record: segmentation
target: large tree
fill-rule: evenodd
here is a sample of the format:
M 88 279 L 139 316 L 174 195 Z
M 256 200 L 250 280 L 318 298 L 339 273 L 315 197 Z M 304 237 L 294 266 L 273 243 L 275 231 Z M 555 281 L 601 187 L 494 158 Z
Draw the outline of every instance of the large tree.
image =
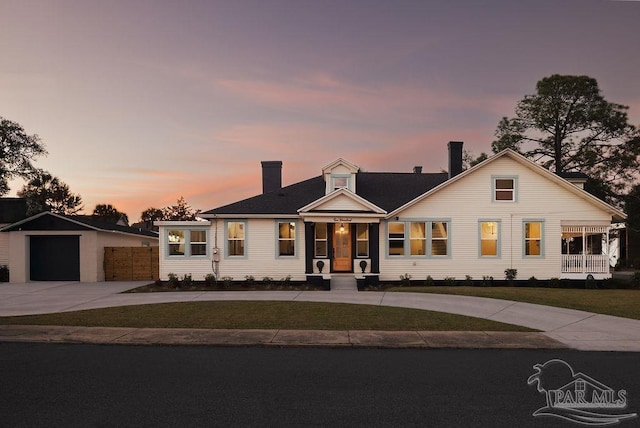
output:
M 5 195 L 9 192 L 9 181 L 15 178 L 22 178 L 27 179 L 31 178 L 36 171 L 32 163 L 34 159 L 47 153 L 42 143 L 37 135 L 27 135 L 22 126 L 17 123 L 6 119 L 0 116 L 0 196 Z
M 637 179 L 638 161 L 640 154 L 640 141 L 638 130 L 629 123 L 626 111 L 629 107 L 606 101 L 601 94 L 596 80 L 588 76 L 552 75 L 537 82 L 535 95 L 526 95 L 517 105 L 514 118 L 502 118 L 496 130 L 496 139 L 492 144 L 492 151 L 496 153 L 506 148 L 510 148 L 523 154 L 557 173 L 579 171 L 588 175 L 592 181 L 588 184 L 598 195 L 612 202 L 619 201 L 619 196 L 629 190 L 629 184 Z
M 72 215 L 76 214 L 83 209 L 80 195 L 71 193 L 68 185 L 63 182 L 58 178 L 51 175 L 49 172 L 40 169 L 35 171 L 34 175 L 24 187 L 17 193 L 19 197 L 27 199 L 27 214 L 31 215 L 46 211 L 61 214 Z
M 128 217 L 126 213 L 121 212 L 114 207 L 110 204 L 97 204 L 91 216 L 96 219 L 104 222 L 116 224 L 119 222 L 125 223 L 122 225 L 128 226 Z

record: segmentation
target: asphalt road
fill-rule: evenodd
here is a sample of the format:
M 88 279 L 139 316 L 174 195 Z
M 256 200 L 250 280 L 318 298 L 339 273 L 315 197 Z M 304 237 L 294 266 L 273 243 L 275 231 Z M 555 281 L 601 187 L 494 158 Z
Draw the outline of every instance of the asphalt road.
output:
M 616 390 L 626 389 L 628 406 L 625 412 L 640 412 L 640 376 L 638 372 L 639 354 L 527 350 L 411 350 L 304 348 L 240 348 L 84 345 L 23 343 L 0 343 L 0 427 L 171 427 L 290 426 L 373 427 L 380 426 L 513 427 L 580 426 L 560 419 L 533 417 L 532 412 L 545 405 L 545 397 L 526 381 L 534 372 L 533 365 L 559 357 L 579 371 Z M 640 419 L 623 422 L 620 426 L 638 426 Z

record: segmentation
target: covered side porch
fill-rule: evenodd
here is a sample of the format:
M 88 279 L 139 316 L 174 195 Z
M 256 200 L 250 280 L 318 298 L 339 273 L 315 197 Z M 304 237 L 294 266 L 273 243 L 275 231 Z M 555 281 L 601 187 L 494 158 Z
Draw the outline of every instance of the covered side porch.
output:
M 610 268 L 610 255 L 608 254 L 609 244 L 609 235 L 610 225 L 562 225 L 562 266 L 561 268 L 562 278 L 569 279 L 585 279 L 590 275 L 595 279 L 606 279 L 611 277 Z

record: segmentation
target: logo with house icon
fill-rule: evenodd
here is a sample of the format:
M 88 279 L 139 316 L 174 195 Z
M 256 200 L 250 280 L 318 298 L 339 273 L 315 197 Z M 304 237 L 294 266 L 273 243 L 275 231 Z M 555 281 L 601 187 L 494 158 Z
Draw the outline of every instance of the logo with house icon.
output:
M 532 367 L 537 371 L 527 379 L 528 385 L 536 384 L 537 390 L 545 395 L 547 405 L 533 412 L 533 417 L 544 416 L 555 417 L 590 426 L 607 426 L 638 417 L 636 413 L 620 413 L 616 412 L 627 408 L 627 395 L 626 390 L 615 390 L 581 372 L 575 373 L 572 367 L 565 361 L 558 359 L 553 359 L 541 364 L 536 364 Z

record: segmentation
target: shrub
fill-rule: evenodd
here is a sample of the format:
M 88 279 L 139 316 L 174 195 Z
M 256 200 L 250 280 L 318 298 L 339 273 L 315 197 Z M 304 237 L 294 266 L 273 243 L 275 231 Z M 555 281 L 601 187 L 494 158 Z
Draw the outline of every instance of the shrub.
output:
M 406 273 L 404 275 L 400 275 L 401 285 L 404 286 L 408 286 L 410 285 L 410 281 L 412 277 L 410 274 Z
M 592 275 L 588 275 L 585 281 L 585 289 L 598 289 L 596 281 Z
M 168 284 L 169 288 L 179 288 L 180 284 L 179 276 L 173 273 L 170 273 L 166 276 L 168 276 Z
M 508 268 L 504 270 L 505 275 L 505 279 L 510 282 L 514 281 L 516 279 L 517 275 L 517 269 L 512 268 Z
M 549 279 L 549 287 L 552 288 L 560 288 L 560 279 L 556 277 Z
M 217 279 L 215 275 L 211 273 L 210 273 L 206 275 L 205 275 L 204 279 L 206 284 L 209 286 L 214 286 L 216 283 L 217 285 Z
M 181 281 L 181 285 L 184 287 L 191 287 L 193 284 L 192 275 L 190 274 L 184 274 Z
M 281 285 L 286 286 L 290 286 L 291 280 L 291 275 L 287 275 L 287 276 L 283 278 L 282 277 L 280 281 Z
M 266 288 L 272 285 L 273 283 L 273 278 L 266 276 L 262 278 L 262 283 L 265 288 Z
M 246 275 L 248 276 L 245 276 L 245 284 L 247 287 L 251 286 L 255 284 L 255 280 L 254 276 L 250 275 Z
M 528 281 L 527 285 L 530 287 L 535 287 L 539 286 L 539 282 L 537 278 L 535 276 L 531 276 L 528 280 Z
M 225 288 L 229 288 L 232 286 L 233 282 L 233 277 L 229 276 L 223 276 L 221 279 Z
M 445 277 L 444 280 L 445 285 L 448 286 L 455 286 L 456 284 L 456 282 L 455 277 Z
M 1 266 L 0 267 L 0 282 L 9 282 L 9 270 L 8 266 L 4 265 L 3 265 Z
M 489 287 L 492 285 L 493 281 L 493 277 L 491 276 L 483 276 L 482 279 L 482 286 Z
M 424 286 L 434 286 L 435 284 L 435 283 L 433 279 L 430 275 L 428 275 L 425 280 Z
M 466 275 L 465 278 L 464 285 L 467 286 L 473 286 L 473 279 L 470 275 Z

